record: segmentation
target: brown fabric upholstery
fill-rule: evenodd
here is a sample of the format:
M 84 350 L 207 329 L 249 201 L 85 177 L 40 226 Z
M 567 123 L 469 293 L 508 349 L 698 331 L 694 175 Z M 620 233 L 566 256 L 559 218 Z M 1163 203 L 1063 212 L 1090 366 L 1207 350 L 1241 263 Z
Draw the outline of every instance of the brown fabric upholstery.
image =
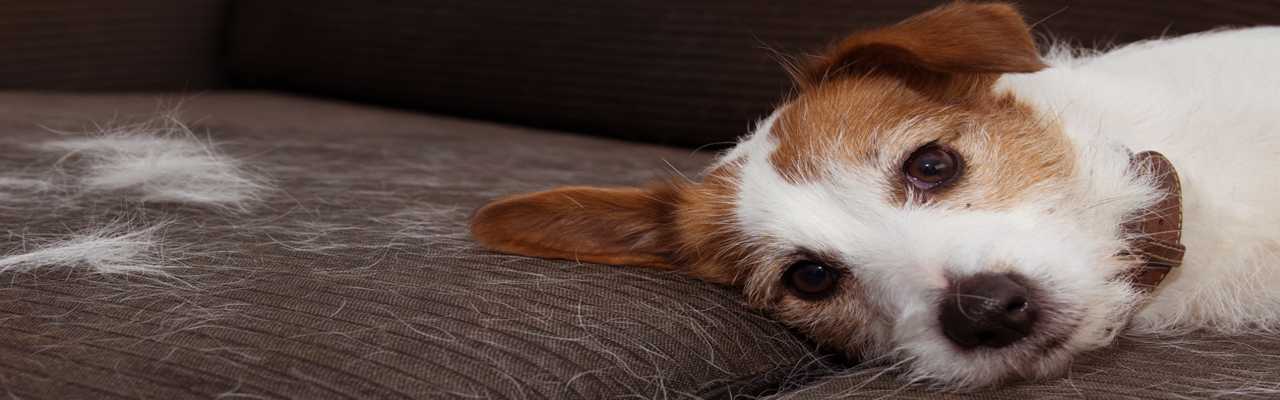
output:
M 1204 399 L 1216 398 L 1237 399 L 1275 399 L 1280 393 L 1280 363 L 1275 362 L 1280 353 L 1280 338 L 1272 336 L 1222 337 L 1196 335 L 1174 339 L 1125 339 L 1110 347 L 1088 354 L 1076 363 L 1067 377 L 1042 383 L 1018 383 L 970 393 L 942 393 L 909 386 L 881 368 L 852 369 L 799 389 L 768 398 L 772 400 L 795 399 L 919 399 L 923 400 L 996 399 L 1020 400 L 1039 399 Z
M 505 1 L 420 1 L 408 0 L 356 3 L 334 0 L 241 2 L 230 35 L 229 67 L 241 84 L 327 94 L 451 114 L 661 143 L 695 146 L 733 140 L 778 102 L 791 86 L 768 47 L 790 55 L 818 49 L 855 29 L 891 23 L 943 2 L 939 0 L 825 0 L 798 2 L 715 0 L 684 2 L 558 0 L 524 4 Z M 1280 23 L 1280 1 L 1262 0 L 1224 2 L 1207 0 L 1176 1 L 1030 0 L 1019 2 L 1038 32 L 1083 44 L 1121 43 L 1168 34 L 1195 32 L 1216 27 Z
M 764 387 L 813 362 L 807 345 L 767 318 L 747 310 L 734 292 L 667 273 L 503 256 L 475 249 L 467 237 L 464 223 L 471 209 L 498 195 L 572 183 L 610 185 L 635 184 L 668 174 L 667 162 L 688 172 L 700 167 L 707 156 L 678 150 L 402 113 L 278 95 L 210 94 L 184 100 L 185 117 L 282 188 L 247 216 L 164 204 L 138 208 L 120 195 L 83 198 L 76 207 L 49 200 L 23 205 L 0 202 L 0 255 L 21 250 L 36 238 L 57 236 L 123 218 L 143 222 L 174 219 L 163 234 L 175 257 L 186 255 L 174 279 L 100 276 L 63 270 L 0 275 L 0 392 L 22 398 L 211 398 L 219 395 L 282 398 L 600 398 L 695 394 L 731 383 Z M 39 126 L 67 129 L 155 112 L 156 96 L 77 96 L 0 93 L 0 175 L 47 172 L 59 154 L 42 154 L 30 146 L 57 137 Z
M 476 249 L 465 233 L 465 219 L 474 207 L 495 196 L 565 184 L 635 184 L 678 171 L 693 172 L 709 159 L 706 154 L 274 94 L 214 93 L 184 99 L 184 116 L 281 188 L 247 214 L 162 204 L 139 207 L 118 194 L 58 202 L 53 191 L 31 204 L 0 197 L 0 255 L 23 251 L 30 243 L 114 221 L 141 224 L 171 219 L 163 233 L 171 261 L 182 266 L 166 278 L 114 277 L 61 270 L 0 275 L 0 395 L 16 398 L 607 398 L 727 398 L 774 393 L 772 398 L 1100 398 L 1273 397 L 1280 392 L 1280 340 L 1275 337 L 1130 339 L 1081 359 L 1066 379 L 1026 383 L 970 394 L 940 394 L 904 384 L 882 366 L 851 366 L 834 374 L 811 346 L 765 316 L 747 310 L 733 291 L 667 273 L 505 256 Z M 816 48 L 852 29 L 895 21 L 932 5 L 933 1 L 706 1 L 690 3 L 555 1 L 532 6 L 488 1 L 350 3 L 335 1 L 112 1 L 0 2 L 0 88 L 201 90 L 223 86 L 224 67 L 231 67 L 239 84 L 328 94 L 461 115 L 681 145 L 732 140 L 783 95 L 789 85 L 765 45 L 790 53 Z M 1280 4 L 1270 1 L 1129 2 L 1036 0 L 1023 3 L 1037 29 L 1081 42 L 1122 42 L 1221 26 L 1280 23 Z M 74 130 L 113 119 L 145 116 L 156 111 L 157 96 L 90 96 L 0 92 L 0 176 L 47 173 L 59 160 L 30 146 L 54 137 L 42 127 Z M 234 24 L 227 29 L 225 14 L 234 6 Z M 231 64 L 219 64 L 224 44 Z
M 219 59 L 230 0 L 115 0 L 108 2 L 87 0 L 0 1 L 0 89 L 121 90 L 205 90 L 219 87 L 225 83 L 223 68 Z
M 230 153 L 246 160 L 280 188 L 249 214 L 216 212 L 196 207 L 156 204 L 139 207 L 118 194 L 81 198 L 76 203 L 0 201 L 0 255 L 22 250 L 32 240 L 62 235 L 123 218 L 141 223 L 172 219 L 163 236 L 182 266 L 171 278 L 108 277 L 67 270 L 0 274 L 0 393 L 21 398 L 195 398 L 253 396 L 272 398 L 609 398 L 627 395 L 644 398 L 729 398 L 780 391 L 779 398 L 1139 398 L 1272 396 L 1280 379 L 1280 339 L 1268 337 L 1127 340 L 1078 361 L 1068 378 L 966 394 L 941 395 L 900 381 L 882 366 L 856 366 L 832 374 L 809 345 L 765 316 L 746 310 L 736 292 L 663 272 L 503 256 L 476 249 L 466 235 L 465 220 L 474 207 L 495 196 L 568 184 L 624 185 L 667 176 L 671 168 L 692 173 L 709 160 L 706 154 L 280 95 L 257 93 L 213 93 L 185 99 L 183 115 Z M 32 146 L 57 136 L 41 128 L 74 129 L 114 118 L 142 118 L 155 111 L 157 96 L 67 95 L 0 92 L 0 177 L 46 173 L 60 155 L 33 151 Z

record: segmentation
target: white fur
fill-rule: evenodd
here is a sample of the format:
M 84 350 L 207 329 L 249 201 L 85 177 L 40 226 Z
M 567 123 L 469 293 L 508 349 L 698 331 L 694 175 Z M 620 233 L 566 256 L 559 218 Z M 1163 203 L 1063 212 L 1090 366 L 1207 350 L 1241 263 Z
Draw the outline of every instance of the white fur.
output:
M 40 210 L 49 213 L 92 206 L 99 215 L 92 219 L 111 214 L 113 210 L 95 202 L 109 196 L 119 196 L 124 214 L 131 214 L 144 203 L 162 202 L 245 212 L 269 190 L 266 179 L 251 172 L 238 160 L 223 154 L 210 142 L 199 138 L 185 125 L 168 114 L 141 123 L 114 125 L 86 133 L 62 133 L 68 137 L 18 148 L 56 153 L 59 157 L 53 168 L 46 171 L 19 171 L 0 176 L 0 209 L 13 209 L 28 213 Z M 7 253 L 0 261 L 0 272 L 63 268 L 83 268 L 99 273 L 164 274 L 174 265 L 169 257 L 172 251 L 190 251 L 185 244 L 168 243 L 160 232 L 170 222 L 138 228 L 131 224 L 117 221 L 86 225 L 80 232 L 61 235 L 39 234 L 26 239 L 18 248 L 0 250 Z M 10 235 L 30 235 L 13 230 Z
M 108 274 L 134 273 L 151 274 L 162 274 L 176 265 L 166 258 L 162 250 L 161 233 L 166 224 L 158 224 L 138 229 L 124 223 L 114 222 L 73 234 L 68 237 L 32 244 L 33 249 L 25 251 L 16 251 L 0 258 L 0 272 L 22 272 L 52 268 L 84 268 L 94 272 Z
M 890 355 L 906 364 L 908 377 L 952 388 L 989 384 L 1011 376 L 1038 377 L 1060 372 L 1078 353 L 1110 344 L 1140 298 L 1114 276 L 1126 267 L 1113 255 L 1126 244 L 1119 225 L 1159 198 L 1153 182 L 1128 170 L 1130 151 L 1158 150 L 1172 160 L 1182 178 L 1185 218 L 1183 239 L 1188 249 L 1185 263 L 1137 314 L 1131 333 L 1175 333 L 1196 328 L 1233 333 L 1280 328 L 1280 270 L 1273 261 L 1280 253 L 1280 118 L 1280 28 L 1255 28 L 1141 43 L 1106 52 L 1074 57 L 1059 49 L 1049 57 L 1050 68 L 1034 74 L 1006 75 L 996 85 L 1031 105 L 1045 119 L 1060 124 L 1074 145 L 1077 169 L 1069 183 L 1035 189 L 1023 203 L 1002 211 L 947 210 L 890 204 L 882 173 L 895 167 L 873 163 L 854 167 L 831 159 L 825 180 L 795 185 L 781 178 L 767 160 L 777 143 L 768 133 L 777 112 L 715 165 L 741 164 L 736 212 L 740 229 L 777 247 L 758 250 L 760 257 L 779 259 L 801 248 L 838 256 L 888 321 L 867 321 L 864 327 L 874 339 L 867 356 Z M 959 352 L 941 335 L 931 294 L 947 285 L 945 275 L 994 271 L 1016 271 L 1043 285 L 1059 309 L 1052 324 L 1077 326 L 1060 349 L 1042 354 L 1022 343 L 993 351 Z M 747 281 L 748 296 L 767 298 L 777 276 L 760 274 Z M 930 124 L 913 123 L 909 129 L 929 129 Z
M 1073 224 L 1082 217 L 1104 223 L 1107 218 L 1119 219 L 1124 213 L 1108 213 L 1109 207 L 1088 207 L 1089 213 L 1064 214 L 1047 219 L 1042 210 L 1065 202 L 1099 201 L 1067 196 L 1002 212 L 951 212 L 924 207 L 898 207 L 887 203 L 888 191 L 879 181 L 883 168 L 848 169 L 834 162 L 835 175 L 819 183 L 793 184 L 786 181 L 772 168 L 767 156 L 776 144 L 769 140 L 752 137 L 750 146 L 756 153 L 746 159 L 739 184 L 737 215 L 742 230 L 767 237 L 779 247 L 770 251 L 776 258 L 798 249 L 838 255 L 868 292 L 864 296 L 875 301 L 881 314 L 896 317 L 890 326 L 881 326 L 869 321 L 864 328 L 873 331 L 878 348 L 868 351 L 873 356 L 895 351 L 912 360 L 912 372 L 930 380 L 961 386 L 989 383 L 1011 374 L 1046 376 L 1064 365 L 1073 353 L 1094 349 L 1110 343 L 1134 298 L 1131 289 L 1111 280 L 1120 267 L 1110 260 L 1115 248 L 1116 224 Z M 937 316 L 931 293 L 947 286 L 946 272 L 964 275 L 988 270 L 994 266 L 1007 266 L 1045 285 L 1057 302 L 1071 304 L 1061 312 L 1094 322 L 1080 328 L 1063 350 L 1044 357 L 1042 365 L 1027 366 L 1008 362 L 1000 356 L 984 353 L 954 353 L 936 325 Z M 1144 190 L 1131 190 L 1111 202 L 1124 210 L 1143 206 L 1151 201 Z M 770 288 L 774 276 L 757 275 L 748 288 Z M 1127 180 L 1122 187 L 1149 187 Z M 1096 226 L 1101 232 L 1081 231 Z M 1117 179 L 1125 176 L 1120 168 Z
M 41 191 L 46 190 L 50 187 L 50 183 L 44 180 L 19 177 L 10 177 L 0 176 L 0 187 L 6 190 L 23 191 Z
M 268 189 L 263 178 L 251 173 L 237 160 L 221 153 L 209 142 L 200 140 L 186 125 L 173 118 L 159 118 L 145 123 L 109 128 L 90 135 L 44 143 L 41 148 L 49 151 L 66 152 L 65 159 L 79 162 L 79 190 L 86 192 L 132 192 L 143 202 L 171 202 L 244 211 Z
M 776 144 L 771 142 L 769 133 L 781 114 L 785 110 L 785 106 L 779 108 L 770 115 L 757 123 L 753 132 L 744 137 L 732 148 L 722 154 L 718 158 L 707 170 L 713 170 L 729 164 L 745 161 L 749 156 L 770 153 Z
M 1120 144 L 1135 151 L 1156 150 L 1170 158 L 1179 172 L 1183 189 L 1184 224 L 1183 241 L 1188 250 L 1183 266 L 1166 281 L 1153 300 L 1137 317 L 1134 331 L 1146 333 L 1174 333 L 1196 328 L 1230 332 L 1280 328 L 1280 268 L 1274 260 L 1280 255 L 1280 174 L 1280 39 L 1280 28 L 1257 28 L 1209 33 L 1135 44 L 1100 55 L 1081 58 L 1064 57 L 1061 52 L 1047 61 L 1054 67 L 1035 74 L 1004 77 L 1000 86 L 1036 107 L 1041 113 L 1060 122 L 1081 151 Z
M 46 180 L 27 177 L 13 176 L 0 176 L 0 203 L 20 198 L 31 193 L 43 192 L 49 190 L 53 185 Z

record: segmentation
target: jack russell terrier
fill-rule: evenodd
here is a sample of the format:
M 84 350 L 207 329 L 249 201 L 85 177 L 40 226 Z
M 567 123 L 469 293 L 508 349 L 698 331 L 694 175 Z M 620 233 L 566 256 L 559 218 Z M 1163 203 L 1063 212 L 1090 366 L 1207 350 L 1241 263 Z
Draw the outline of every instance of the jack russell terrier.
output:
M 1106 346 L 1119 334 L 1174 335 L 1194 330 L 1241 334 L 1280 327 L 1280 27 L 1228 30 L 1136 43 L 1105 52 L 1084 53 L 1060 48 L 1041 55 L 1021 14 L 1006 4 L 952 3 L 896 24 L 851 35 L 793 73 L 800 90 L 704 172 L 700 182 L 670 181 L 643 187 L 568 187 L 499 199 L 477 211 L 470 226 L 476 240 L 497 251 L 529 256 L 677 270 L 692 277 L 741 289 L 749 303 L 824 345 L 858 358 L 891 360 L 901 364 L 906 378 L 949 388 L 972 388 L 1015 379 L 1038 379 L 1059 374 L 1080 353 Z

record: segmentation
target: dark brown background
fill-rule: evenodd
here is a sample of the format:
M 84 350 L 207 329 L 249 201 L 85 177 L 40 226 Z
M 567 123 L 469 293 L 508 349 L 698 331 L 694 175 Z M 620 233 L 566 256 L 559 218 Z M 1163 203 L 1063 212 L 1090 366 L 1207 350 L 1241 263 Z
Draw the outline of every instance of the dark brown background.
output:
M 222 54 L 231 2 L 225 0 L 126 0 L 105 2 L 92 0 L 0 0 L 0 89 L 141 91 L 146 90 L 197 91 L 228 87 Z
M 733 140 L 770 109 L 791 86 L 770 49 L 792 55 L 814 50 L 853 30 L 893 22 L 943 2 L 938 1 L 848 0 L 771 1 L 759 0 L 661 1 L 631 0 L 614 1 L 572 0 L 529 2 L 455 0 L 434 2 L 427 8 L 419 1 L 380 1 L 378 6 L 344 1 L 315 1 L 302 8 L 289 1 L 238 2 L 228 61 L 238 84 L 300 90 L 458 115 L 669 144 L 695 146 Z M 1280 2 L 1043 0 L 1018 2 L 1038 32 L 1084 44 L 1122 43 L 1167 34 L 1194 32 L 1226 25 L 1251 25 L 1280 22 Z
M 203 90 L 237 88 L 268 88 L 326 95 L 445 114 L 674 145 L 697 146 L 734 140 L 791 88 L 773 53 L 798 55 L 817 50 L 850 31 L 896 21 L 943 2 L 914 0 L 812 1 L 714 0 L 684 2 L 561 0 L 533 2 L 454 0 L 439 1 L 389 0 L 376 2 L 263 0 L 257 1 L 203 0 L 182 1 L 136 0 L 110 2 L 63 0 L 40 1 L 0 0 L 0 87 L 81 90 Z M 1040 34 L 1087 45 L 1117 43 L 1221 27 L 1280 23 L 1280 2 L 1045 0 L 1017 2 Z

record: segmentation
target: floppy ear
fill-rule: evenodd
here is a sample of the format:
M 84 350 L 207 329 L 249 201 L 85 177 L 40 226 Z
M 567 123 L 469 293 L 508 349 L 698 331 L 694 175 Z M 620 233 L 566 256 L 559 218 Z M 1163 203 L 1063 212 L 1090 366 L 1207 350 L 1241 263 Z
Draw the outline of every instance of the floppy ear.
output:
M 922 13 L 895 25 L 854 34 L 839 43 L 798 74 L 801 86 L 812 87 L 828 79 L 850 75 L 885 73 L 904 80 L 911 86 L 926 92 L 956 95 L 956 90 L 970 89 L 983 83 L 993 82 L 992 74 L 1016 72 L 1034 72 L 1044 68 L 1028 27 L 1020 14 L 1010 5 L 997 3 L 979 4 L 957 2 Z
M 674 233 L 671 221 L 678 201 L 676 189 L 672 184 L 647 188 L 617 188 L 567 187 L 499 199 L 479 209 L 471 221 L 472 236 L 486 246 L 501 252 L 536 257 L 562 259 L 605 264 L 659 267 L 671 267 L 669 256 L 674 245 Z

